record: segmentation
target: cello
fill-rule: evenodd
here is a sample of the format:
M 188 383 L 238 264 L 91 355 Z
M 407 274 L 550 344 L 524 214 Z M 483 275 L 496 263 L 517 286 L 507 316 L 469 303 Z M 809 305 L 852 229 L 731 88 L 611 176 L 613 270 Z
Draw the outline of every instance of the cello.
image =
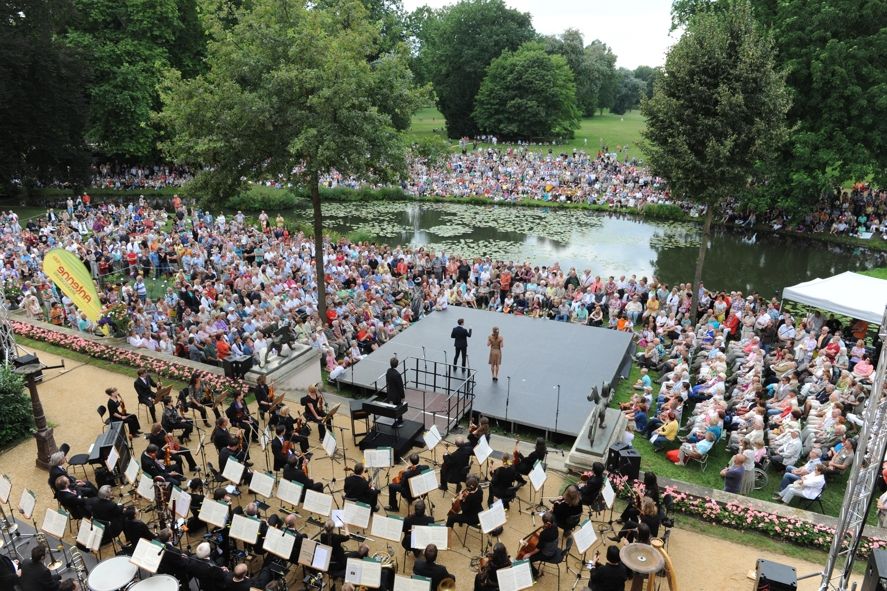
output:
M 545 525 L 542 525 L 535 530 L 528 536 L 520 541 L 520 545 L 516 557 L 517 560 L 522 560 L 526 558 L 537 550 L 539 545 L 541 532 Z

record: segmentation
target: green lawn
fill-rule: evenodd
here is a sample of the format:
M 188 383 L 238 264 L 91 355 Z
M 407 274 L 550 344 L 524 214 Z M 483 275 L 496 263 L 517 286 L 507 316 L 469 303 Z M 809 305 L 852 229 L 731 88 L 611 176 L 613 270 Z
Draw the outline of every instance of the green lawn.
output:
M 887 267 L 879 267 L 881 268 L 876 268 L 861 272 L 861 274 L 866 275 L 877 278 L 887 280 Z
M 635 437 L 633 444 L 642 457 L 641 467 L 645 471 L 653 471 L 659 476 L 720 490 L 723 490 L 723 481 L 719 474 L 720 470 L 728 464 L 730 455 L 726 450 L 724 441 L 718 442 L 711 452 L 706 470 L 702 472 L 699 463 L 692 462 L 686 466 L 678 466 L 666 459 L 663 453 L 655 453 L 649 441 L 639 434 Z M 828 480 L 822 499 L 825 513 L 832 516 L 838 515 L 843 499 L 847 477 L 843 476 Z M 616 403 L 628 401 L 633 393 L 632 386 L 640 376 L 639 370 L 635 365 L 628 380 L 623 380 L 618 387 L 614 399 Z M 771 470 L 767 487 L 752 492 L 750 496 L 769 501 L 778 488 L 782 474 Z M 819 511 L 817 505 L 810 509 Z M 651 372 L 652 377 L 656 378 L 655 372 Z M 872 515 L 870 522 L 875 523 Z M 685 418 L 689 416 L 685 409 Z M 658 391 L 654 384 L 654 392 Z M 796 500 L 793 505 L 798 505 Z
M 602 115 L 582 119 L 580 127 L 575 134 L 575 138 L 559 146 L 562 148 L 571 149 L 575 148 L 595 151 L 605 144 L 611 151 L 627 147 L 627 151 L 621 152 L 619 157 L 637 157 L 639 153 L 638 145 L 645 120 L 638 109 L 622 116 L 606 112 Z M 409 134 L 418 137 L 435 134 L 445 137 L 445 120 L 439 111 L 433 107 L 419 110 L 414 116 Z M 533 146 L 534 150 L 548 150 L 547 146 Z

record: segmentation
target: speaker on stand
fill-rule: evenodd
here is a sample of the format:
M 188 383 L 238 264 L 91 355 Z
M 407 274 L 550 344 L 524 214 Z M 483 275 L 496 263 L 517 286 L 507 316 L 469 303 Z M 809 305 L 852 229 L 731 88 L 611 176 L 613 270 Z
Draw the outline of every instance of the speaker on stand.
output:
M 629 478 L 631 480 L 637 480 L 639 476 L 641 458 L 639 453 L 634 448 L 627 444 L 622 442 L 617 442 L 609 448 L 606 466 L 607 471 L 611 473 L 618 473 Z

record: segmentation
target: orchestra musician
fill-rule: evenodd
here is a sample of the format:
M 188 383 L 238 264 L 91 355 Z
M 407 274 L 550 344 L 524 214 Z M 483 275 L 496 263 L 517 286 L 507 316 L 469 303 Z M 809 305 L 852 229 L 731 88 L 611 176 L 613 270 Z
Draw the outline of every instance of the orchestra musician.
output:
M 486 417 L 481 417 L 478 422 L 478 424 L 470 423 L 469 430 L 468 440 L 472 447 L 476 446 L 482 436 L 485 436 L 489 441 L 490 432 L 489 419 Z
M 304 416 L 306 420 L 317 423 L 319 439 L 322 441 L 325 437 L 326 429 L 325 423 L 326 413 L 325 402 L 319 389 L 314 385 L 309 385 L 306 396 L 302 397 L 300 402 L 304 408 Z
M 182 461 L 184 460 L 188 465 L 191 472 L 199 472 L 200 470 L 196 463 L 190 450 L 181 446 L 172 435 L 167 432 L 160 423 L 154 423 L 148 438 L 149 442 L 155 445 L 161 450 L 161 454 L 165 459 L 168 454 L 170 460 L 168 464 L 164 458 L 167 467 L 176 471 L 182 474 Z
M 395 512 L 399 511 L 398 492 L 409 504 L 413 499 L 409 486 L 409 480 L 420 473 L 428 467 L 419 464 L 419 455 L 413 452 L 409 457 L 409 465 L 396 477 L 391 482 L 388 487 L 389 501 L 386 511 Z
M 227 492 L 225 488 L 220 487 L 213 490 L 213 500 L 218 502 L 225 503 L 228 507 L 228 516 L 225 527 L 221 528 L 214 528 L 211 533 L 215 543 L 215 548 L 216 558 L 221 561 L 221 564 L 227 564 L 229 561 L 231 547 L 229 534 L 232 517 L 235 512 L 243 512 L 238 505 L 237 510 L 235 510 L 231 503 L 232 498 Z
M 483 491 L 479 486 L 479 478 L 472 474 L 466 480 L 466 488 L 454 500 L 447 519 L 446 526 L 450 528 L 457 523 L 461 524 L 474 525 L 480 524 L 478 514 L 483 510 Z M 453 510 L 458 506 L 458 511 Z
M 163 400 L 163 411 L 161 421 L 164 430 L 171 434 L 177 429 L 181 429 L 182 433 L 179 436 L 180 443 L 190 439 L 190 436 L 194 428 L 193 420 L 183 417 L 179 412 L 173 402 L 172 398 L 167 396 Z
M 251 415 L 247 405 L 244 401 L 244 393 L 241 391 L 236 393 L 232 402 L 226 411 L 226 415 L 231 422 L 232 425 L 243 430 L 246 436 L 253 442 L 258 442 L 258 423 Z
M 137 518 L 137 511 L 136 507 L 130 505 L 123 508 L 124 523 L 123 524 L 123 533 L 128 545 L 134 548 L 140 539 L 145 539 L 152 541 L 155 537 L 146 524 Z
M 531 565 L 534 578 L 538 578 L 539 572 L 535 563 L 540 562 L 547 562 L 556 564 L 562 561 L 563 557 L 563 553 L 558 545 L 558 529 L 554 522 L 554 516 L 550 510 L 542 515 L 542 526 L 538 532 L 538 539 L 534 548 L 530 550 L 521 557 L 529 560 Z
M 287 480 L 301 484 L 304 486 L 300 503 L 304 500 L 305 491 L 309 488 L 318 492 L 322 492 L 324 486 L 320 481 L 316 482 L 309 477 L 305 471 L 308 461 L 306 457 L 294 454 L 287 459 L 287 462 L 283 469 L 282 477 Z
M 251 471 L 248 469 L 252 464 L 246 460 L 246 454 L 241 438 L 237 438 L 231 437 L 227 446 L 220 451 L 219 458 L 219 472 L 223 473 L 229 459 L 234 459 L 242 464 L 246 467 L 241 476 L 241 482 L 246 481 L 248 482 L 251 478 Z
M 173 535 L 172 530 L 168 527 L 160 530 L 157 535 L 156 540 L 163 544 L 165 550 L 156 574 L 163 574 L 171 576 L 178 580 L 182 588 L 189 588 L 191 575 L 188 568 L 189 564 L 188 557 L 172 543 Z
M 211 561 L 212 547 L 208 542 L 202 542 L 197 547 L 194 556 L 189 558 L 187 565 L 188 570 L 192 577 L 197 579 L 201 589 L 220 589 L 224 588 L 226 576 L 226 570 L 219 567 Z
M 154 382 L 146 368 L 140 368 L 137 372 L 137 378 L 134 382 L 134 388 L 137 394 L 139 403 L 146 405 L 150 414 L 152 422 L 156 422 L 155 399 L 156 393 L 154 389 L 158 388 L 158 384 Z
M 298 564 L 298 558 L 302 543 L 306 536 L 298 530 L 298 516 L 294 513 L 290 513 L 285 517 L 283 532 L 292 534 L 296 537 L 290 557 L 289 562 L 293 564 Z M 274 525 L 271 521 L 269 517 L 269 525 Z M 272 517 L 276 518 L 276 514 Z
M 554 501 L 552 505 L 552 511 L 556 526 L 562 530 L 564 536 L 567 536 L 578 524 L 583 509 L 579 492 L 575 485 L 570 485 L 565 490 L 562 496 Z
M 188 484 L 189 494 L 191 495 L 190 508 L 190 516 L 187 522 L 188 531 L 190 535 L 201 531 L 206 528 L 206 523 L 199 519 L 199 513 L 205 498 L 204 491 L 204 482 L 199 478 L 192 478 Z
M 444 454 L 440 472 L 440 482 L 438 487 L 440 490 L 447 491 L 449 482 L 455 484 L 457 494 L 461 491 L 463 483 L 467 477 L 473 451 L 473 446 L 462 437 L 457 437 L 455 441 L 456 449 L 451 453 Z
M 522 477 L 527 475 L 531 472 L 537 461 L 545 462 L 547 454 L 547 447 L 545 439 L 542 436 L 536 439 L 535 450 L 526 456 L 518 454 L 518 462 L 515 467 L 518 474 L 517 480 L 521 485 L 526 484 L 526 480 Z
M 265 413 L 268 413 L 274 401 L 270 389 L 268 385 L 266 376 L 263 374 L 257 378 L 255 387 L 252 389 L 258 406 L 258 413 L 260 418 L 265 420 Z
M 61 506 L 70 513 L 72 518 L 77 519 L 91 516 L 90 509 L 86 501 L 86 498 L 79 494 L 75 489 L 71 487 L 71 482 L 67 476 L 59 476 L 55 483 L 55 496 Z
M 106 524 L 104 531 L 102 544 L 107 543 L 113 538 L 117 537 L 123 530 L 124 521 L 123 506 L 112 500 L 113 494 L 112 486 L 104 485 L 98 491 L 97 499 L 90 500 L 91 512 L 94 519 L 100 520 Z
M 320 543 L 330 546 L 332 548 L 329 569 L 328 569 L 331 579 L 343 578 L 345 573 L 346 561 L 345 551 L 342 544 L 350 539 L 350 534 L 347 524 L 344 524 L 345 535 L 334 533 L 335 525 L 333 521 L 328 519 L 319 538 Z
M 631 578 L 629 571 L 622 562 L 620 556 L 620 547 L 616 545 L 612 545 L 607 548 L 606 555 L 606 564 L 599 563 L 599 551 L 595 551 L 594 562 L 594 568 L 591 569 L 589 581 L 589 588 L 595 591 L 607 591 L 624 590 L 626 581 Z
M 505 509 L 508 509 L 511 501 L 513 501 L 520 486 L 515 484 L 518 475 L 507 454 L 503 459 L 501 465 L 493 471 L 491 475 L 488 496 L 488 506 L 492 506 L 494 502 L 494 498 L 501 500 Z
M 422 558 L 415 561 L 413 569 L 413 574 L 431 579 L 431 589 L 438 589 L 440 582 L 446 578 L 453 578 L 455 581 L 455 576 L 448 572 L 445 566 L 436 563 L 438 554 L 438 550 L 435 544 L 428 544 L 424 550 Z
M 21 587 L 22 591 L 57 591 L 60 587 L 61 576 L 58 574 L 53 574 L 44 563 L 46 552 L 46 547 L 41 544 L 37 544 L 31 551 L 31 556 L 30 560 L 24 561 L 21 566 L 21 572 L 18 583 Z
M 413 513 L 407 516 L 403 521 L 403 530 L 404 534 L 401 544 L 404 549 L 412 551 L 415 559 L 420 555 L 420 549 L 413 549 L 411 544 L 412 530 L 413 526 L 426 526 L 434 523 L 434 518 L 425 514 L 426 512 L 426 506 L 424 501 L 420 499 L 415 502 L 413 509 Z
M 209 427 L 210 424 L 207 418 L 206 408 L 212 408 L 216 421 L 221 417 L 221 413 L 216 406 L 212 393 L 204 387 L 202 380 L 199 374 L 195 372 L 191 377 L 189 381 L 189 385 L 179 393 L 179 404 L 184 408 L 191 408 L 195 410 L 200 414 L 205 426 Z
M 365 469 L 363 464 L 359 462 L 353 466 L 352 474 L 346 477 L 344 481 L 344 494 L 345 498 L 354 500 L 358 502 L 367 504 L 371 507 L 372 513 L 378 511 L 378 501 L 379 491 L 372 487 L 368 479 L 364 475 Z
M 285 439 L 298 443 L 302 453 L 306 453 L 310 447 L 308 436 L 311 430 L 302 417 L 293 418 L 289 406 L 283 405 L 269 419 L 268 425 L 275 426 L 283 425 L 286 430 Z
M 230 431 L 230 421 L 225 417 L 221 417 L 217 419 L 216 424 L 211 434 L 211 438 L 215 447 L 220 454 L 223 449 L 227 447 L 230 441 L 233 436 Z
M 180 485 L 183 476 L 180 472 L 165 466 L 160 463 L 158 457 L 160 449 L 156 444 L 149 444 L 141 455 L 140 462 L 142 470 L 153 478 L 162 477 L 165 482 L 171 483 L 177 486 Z
M 592 466 L 591 474 L 579 490 L 582 504 L 590 506 L 593 511 L 597 511 L 602 510 L 602 505 L 599 499 L 604 486 L 604 465 L 600 462 L 594 462 Z
M 496 543 L 493 547 L 492 552 L 481 559 L 481 566 L 475 578 L 474 591 L 499 591 L 498 579 L 496 573 L 499 569 L 512 567 L 512 562 L 508 554 L 506 546 L 501 543 Z
M 283 468 L 292 452 L 291 443 L 286 437 L 286 428 L 279 423 L 275 429 L 275 436 L 271 442 L 271 447 L 273 459 L 273 470 L 276 472 Z
M 98 491 L 95 485 L 91 482 L 75 478 L 68 473 L 65 467 L 67 464 L 67 458 L 66 453 L 68 449 L 67 444 L 63 444 L 58 452 L 53 453 L 50 457 L 49 485 L 51 490 L 55 493 L 55 483 L 59 476 L 66 476 L 72 484 L 72 488 L 81 496 L 87 498 L 96 496 Z
M 250 546 L 249 549 L 253 554 L 260 555 L 264 555 L 266 552 L 263 547 L 263 543 L 268 530 L 268 526 L 267 522 L 260 518 L 258 506 L 256 502 L 249 502 L 244 510 L 244 514 L 248 517 L 254 518 L 260 520 L 258 536 L 255 544 Z
M 105 390 L 106 395 L 109 397 L 107 407 L 110 421 L 121 421 L 126 423 L 129 433 L 133 437 L 138 437 L 141 433 L 139 420 L 135 414 L 127 413 L 125 404 L 119 392 L 116 388 L 110 387 Z M 153 404 L 150 408 L 153 408 Z

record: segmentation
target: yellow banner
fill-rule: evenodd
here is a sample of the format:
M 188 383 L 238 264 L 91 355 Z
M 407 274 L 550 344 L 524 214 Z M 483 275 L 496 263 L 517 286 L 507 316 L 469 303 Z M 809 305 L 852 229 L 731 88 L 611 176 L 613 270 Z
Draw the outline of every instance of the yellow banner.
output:
M 43 264 L 43 271 L 56 285 L 62 292 L 70 298 L 79 310 L 86 314 L 87 318 L 94 322 L 98 322 L 101 316 L 102 307 L 94 283 L 89 272 L 82 262 L 72 253 L 60 248 L 55 248 L 45 254 Z

